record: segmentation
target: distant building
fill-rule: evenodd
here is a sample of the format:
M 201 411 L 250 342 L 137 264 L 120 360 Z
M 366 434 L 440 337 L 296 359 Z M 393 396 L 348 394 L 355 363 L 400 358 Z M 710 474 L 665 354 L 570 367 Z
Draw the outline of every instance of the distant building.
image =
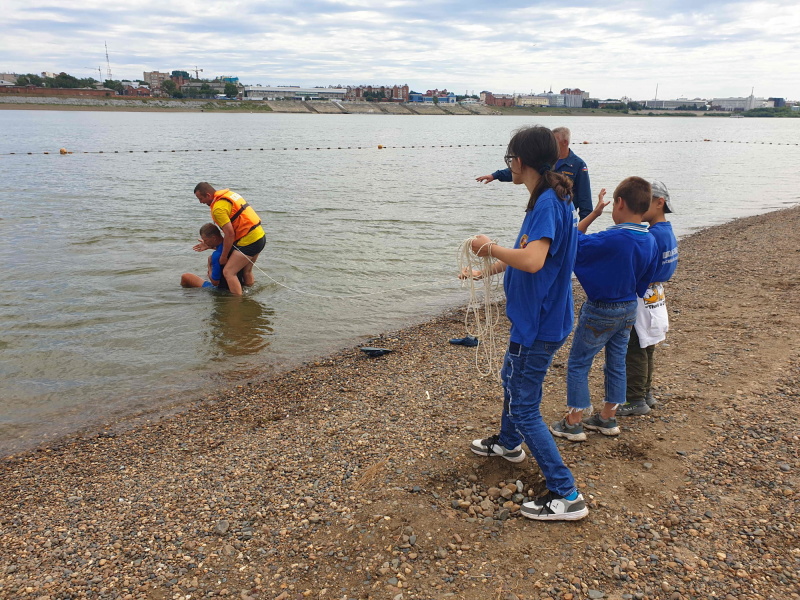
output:
M 364 86 L 348 87 L 346 91 L 345 100 L 352 101 L 380 101 L 403 102 L 409 102 L 410 87 L 406 84 L 404 85 L 382 86 L 374 86 L 368 85 Z
M 480 96 L 481 102 L 489 106 L 508 107 L 513 106 L 515 100 L 513 94 L 497 94 L 487 91 L 481 91 Z
M 0 80 L 6 81 L 11 83 L 11 85 L 16 85 L 17 79 L 17 75 L 12 73 L 0 73 Z
M 549 106 L 554 107 L 566 107 L 566 99 L 564 94 L 556 94 L 552 92 L 547 92 L 544 96 L 548 97 Z
M 236 76 L 221 76 L 217 78 L 218 80 L 223 82 L 224 83 L 230 83 L 239 86 L 239 78 Z
M 588 93 L 576 88 L 572 89 L 565 88 L 561 90 L 560 94 L 564 96 L 565 106 L 571 108 L 579 108 L 583 107 L 584 93 L 588 99 Z
M 543 107 L 549 105 L 549 100 L 546 96 L 532 95 L 519 95 L 516 99 L 516 105 L 523 107 Z
M 770 107 L 774 106 L 774 101 L 769 100 L 762 98 L 757 98 L 752 95 L 748 97 L 718 98 L 711 99 L 711 109 L 716 110 L 738 112 L 750 110 L 757 108 Z
M 151 72 L 143 72 L 143 81 L 147 82 L 151 90 L 160 90 L 163 82 L 170 78 L 169 73 L 165 73 L 155 71 Z
M 150 97 L 152 95 L 149 87 L 132 81 L 123 80 L 120 83 L 122 87 L 122 96 Z
M 190 76 L 188 72 L 184 71 L 177 70 L 173 70 L 170 75 L 170 79 L 174 82 L 179 89 L 184 85 L 190 81 Z
M 292 86 L 244 86 L 243 91 L 243 99 L 258 100 L 344 100 L 347 92 L 346 88 L 324 88 L 320 87 L 308 88 L 304 88 Z
M 188 92 L 197 91 L 204 86 L 208 86 L 214 93 L 224 94 L 225 83 L 214 81 L 204 81 L 202 82 L 192 82 L 184 83 L 180 88 L 182 92 Z
M 786 105 L 786 103 L 785 98 L 769 98 L 769 101 L 772 101 L 775 108 L 779 108 L 787 106 Z
M 452 104 L 456 104 L 456 95 L 451 92 L 435 90 L 428 90 L 425 94 L 417 93 L 411 93 L 408 98 L 408 102 L 426 103 L 429 104 L 433 103 Z
M 708 104 L 705 100 L 697 98 L 692 100 L 685 98 L 681 98 L 673 100 L 648 100 L 644 102 L 645 107 L 649 109 L 664 110 L 674 110 L 680 107 L 687 107 L 696 110 L 702 110 Z

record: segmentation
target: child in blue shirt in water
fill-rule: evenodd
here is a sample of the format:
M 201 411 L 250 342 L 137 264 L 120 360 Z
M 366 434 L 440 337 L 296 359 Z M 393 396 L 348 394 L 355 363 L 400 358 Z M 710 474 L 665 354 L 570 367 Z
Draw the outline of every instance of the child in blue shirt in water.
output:
M 647 415 L 657 402 L 651 391 L 654 363 L 654 352 L 656 344 L 664 340 L 669 327 L 663 283 L 669 280 L 676 270 L 678 259 L 678 244 L 671 225 L 667 220 L 665 214 L 673 212 L 674 205 L 666 187 L 661 181 L 651 181 L 652 197 L 650 207 L 643 217 L 643 221 L 649 223 L 649 231 L 656 241 L 660 258 L 659 266 L 648 289 L 643 298 L 638 300 L 636 324 L 631 332 L 626 359 L 627 385 L 627 402 L 617 410 L 617 416 Z
M 567 404 L 570 411 L 562 420 L 552 424 L 550 430 L 555 436 L 578 442 L 586 439 L 584 428 L 597 431 L 605 435 L 618 435 L 620 431 L 615 418 L 616 409 L 626 401 L 626 354 L 631 329 L 636 319 L 637 298 L 645 294 L 659 264 L 659 257 L 655 240 L 642 223 L 642 218 L 649 208 L 651 200 L 651 184 L 640 177 L 629 177 L 621 182 L 614 191 L 612 215 L 615 224 L 603 232 L 585 235 L 586 228 L 601 214 L 608 202 L 603 201 L 605 190 L 601 191 L 599 201 L 592 213 L 580 222 L 577 253 L 574 273 L 588 296 L 581 308 L 570 351 L 567 374 Z M 592 408 L 589 389 L 588 376 L 595 356 L 605 348 L 605 396 L 602 410 L 581 421 L 584 412 L 591 413 Z
M 207 280 L 191 273 L 184 273 L 181 277 L 181 286 L 192 288 L 207 287 L 222 290 L 228 290 L 227 282 L 222 273 L 224 268 L 219 261 L 223 248 L 224 238 L 218 227 L 213 223 L 207 223 L 200 228 L 200 243 L 193 248 L 198 251 L 214 248 L 214 251 L 208 260 Z M 242 282 L 242 276 L 240 272 L 237 276 Z
M 472 250 L 479 256 L 491 256 L 497 259 L 489 273 L 463 273 L 462 277 L 476 277 L 505 272 L 506 311 L 511 324 L 510 341 L 501 373 L 504 401 L 499 434 L 472 441 L 470 451 L 482 456 L 498 456 L 515 463 L 525 459 L 522 441 L 526 443 L 542 472 L 548 489 L 546 494 L 522 505 L 520 511 L 523 516 L 538 520 L 576 520 L 584 518 L 589 512 L 583 497 L 578 491 L 572 474 L 565 464 L 540 412 L 544 379 L 554 354 L 563 344 L 572 329 L 573 313 L 571 273 L 574 265 L 577 240 L 577 216 L 570 198 L 572 183 L 567 177 L 551 170 L 558 158 L 558 146 L 552 132 L 545 127 L 536 126 L 520 129 L 509 142 L 505 161 L 511 170 L 513 184 L 525 184 L 530 194 L 523 223 L 513 249 L 502 247 L 481 234 L 472 241 Z

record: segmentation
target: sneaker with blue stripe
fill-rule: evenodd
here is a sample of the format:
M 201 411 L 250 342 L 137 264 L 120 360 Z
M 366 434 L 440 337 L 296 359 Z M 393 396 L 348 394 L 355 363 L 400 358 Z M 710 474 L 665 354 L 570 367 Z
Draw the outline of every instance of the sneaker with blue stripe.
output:
M 588 510 L 584 498 L 580 493 L 576 493 L 576 497 L 572 500 L 569 500 L 549 490 L 548 493 L 532 501 L 523 503 L 520 509 L 520 513 L 525 517 L 536 520 L 578 520 L 582 519 L 588 515 Z

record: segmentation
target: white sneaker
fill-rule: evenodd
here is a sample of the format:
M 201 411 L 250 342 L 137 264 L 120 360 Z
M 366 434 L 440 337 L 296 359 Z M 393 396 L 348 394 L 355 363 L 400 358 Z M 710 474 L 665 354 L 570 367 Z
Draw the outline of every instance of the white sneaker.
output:
M 522 461 L 526 458 L 526 454 L 520 445 L 512 449 L 507 449 L 498 443 L 499 436 L 497 434 L 485 439 L 477 439 L 472 442 L 470 446 L 471 451 L 476 454 L 482 456 L 500 456 L 513 463 L 517 463 Z
M 580 520 L 588 515 L 588 511 L 583 496 L 579 493 L 576 499 L 570 501 L 563 497 L 548 490 L 548 493 L 532 501 L 523 503 L 520 510 L 521 514 L 526 517 L 537 520 Z

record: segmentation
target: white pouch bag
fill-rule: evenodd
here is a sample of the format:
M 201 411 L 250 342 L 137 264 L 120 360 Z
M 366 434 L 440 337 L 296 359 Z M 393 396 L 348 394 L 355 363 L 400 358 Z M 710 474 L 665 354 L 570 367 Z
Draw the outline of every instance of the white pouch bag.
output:
M 669 327 L 668 314 L 666 307 L 663 283 L 652 283 L 646 292 L 644 298 L 638 298 L 635 329 L 639 339 L 640 347 L 644 348 L 658 343 L 664 340 Z

